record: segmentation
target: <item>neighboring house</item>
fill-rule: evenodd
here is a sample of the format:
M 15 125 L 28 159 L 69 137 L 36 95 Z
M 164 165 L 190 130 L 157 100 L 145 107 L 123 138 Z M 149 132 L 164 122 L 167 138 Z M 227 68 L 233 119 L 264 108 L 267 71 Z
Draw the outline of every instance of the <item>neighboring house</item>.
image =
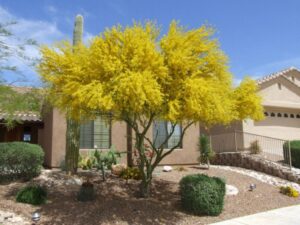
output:
M 257 122 L 249 119 L 233 123 L 229 126 L 226 127 L 222 126 L 218 126 L 214 127 L 210 130 L 210 134 L 215 137 L 213 145 L 215 149 L 222 148 L 226 145 L 227 150 L 234 150 L 234 139 L 226 137 L 225 133 L 231 133 L 235 131 L 242 131 L 243 133 L 244 140 L 238 140 L 239 142 L 243 141 L 245 146 L 245 133 L 251 133 L 247 136 L 248 138 L 252 134 L 258 135 L 257 140 L 262 136 L 274 138 L 273 142 L 275 145 L 275 138 L 279 139 L 289 140 L 300 139 L 300 72 L 297 68 L 291 67 L 291 68 L 269 75 L 257 80 L 259 87 L 258 93 L 263 99 L 262 103 L 264 107 L 265 120 Z M 271 139 L 264 138 L 264 139 L 271 143 Z M 243 143 L 238 143 L 239 147 Z M 255 137 L 252 135 L 252 141 Z M 221 134 L 223 138 L 221 142 Z M 239 135 L 238 139 L 242 139 Z M 224 143 L 223 139 L 227 139 Z
M 66 117 L 56 109 L 50 109 L 45 112 L 42 118 L 35 114 L 31 113 L 21 113 L 15 114 L 22 123 L 11 130 L 7 130 L 5 126 L 1 122 L 5 118 L 5 114 L 0 114 L 0 142 L 13 141 L 25 141 L 41 145 L 45 152 L 45 166 L 52 167 L 59 167 L 64 160 L 66 141 Z M 112 122 L 108 116 L 102 116 L 92 121 L 88 121 L 81 125 L 80 136 L 80 152 L 87 152 L 94 149 L 108 150 L 113 145 L 117 151 L 124 152 L 135 147 L 130 143 L 134 142 L 128 135 L 128 129 L 126 123 L 116 121 Z M 161 164 L 196 164 L 199 154 L 198 143 L 200 132 L 199 125 L 194 125 L 189 128 L 186 133 L 181 148 L 177 149 L 163 160 Z M 151 127 L 148 136 L 152 138 L 153 134 L 159 133 L 156 139 L 156 145 L 162 140 L 167 133 L 168 123 L 161 121 L 156 123 L 156 126 Z M 182 129 L 178 125 L 173 135 L 165 146 L 165 148 L 170 148 L 178 139 Z M 126 163 L 126 154 L 123 153 L 122 162 Z

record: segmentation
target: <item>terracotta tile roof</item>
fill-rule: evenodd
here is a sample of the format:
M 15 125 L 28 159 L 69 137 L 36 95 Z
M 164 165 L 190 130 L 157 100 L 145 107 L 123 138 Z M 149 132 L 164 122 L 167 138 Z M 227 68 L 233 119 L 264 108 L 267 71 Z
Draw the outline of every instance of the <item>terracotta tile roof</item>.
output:
M 31 112 L 16 112 L 14 115 L 14 117 L 18 120 L 30 122 L 42 122 L 41 115 L 40 117 L 39 113 Z M 0 112 L 0 120 L 4 120 L 7 116 L 7 113 L 3 112 Z
M 286 78 L 285 74 L 286 74 L 291 71 L 296 71 L 300 72 L 296 67 L 292 67 L 288 68 L 284 70 L 268 75 L 256 80 L 257 84 L 261 84 L 268 81 L 272 80 L 280 76 L 284 76 Z

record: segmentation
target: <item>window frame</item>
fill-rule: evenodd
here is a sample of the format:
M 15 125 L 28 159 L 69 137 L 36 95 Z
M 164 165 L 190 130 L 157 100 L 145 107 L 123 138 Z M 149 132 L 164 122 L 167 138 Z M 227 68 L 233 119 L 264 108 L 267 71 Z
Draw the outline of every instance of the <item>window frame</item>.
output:
M 155 126 L 155 122 L 157 122 L 156 120 L 153 124 L 152 133 L 152 138 L 154 146 L 157 147 L 155 143 L 156 141 L 155 139 L 154 141 L 155 135 L 155 131 L 154 133 Z M 175 146 L 171 147 L 169 146 L 169 142 L 174 134 L 174 131 L 173 133 L 169 139 L 168 140 L 163 147 L 163 149 L 170 149 L 174 147 Z M 166 132 L 168 136 L 168 124 L 172 122 L 164 120 L 162 120 L 158 121 L 160 122 L 164 122 L 164 128 L 165 128 L 167 132 Z M 175 125 L 178 126 L 179 126 L 180 131 L 180 135 L 179 137 L 180 139 L 182 134 L 183 128 L 182 130 L 182 125 L 183 124 L 179 123 Z M 183 140 L 177 148 L 174 149 L 183 149 Z
M 98 145 L 96 149 L 95 146 L 95 137 L 94 139 L 95 133 L 95 120 L 96 119 L 87 121 L 87 122 L 91 122 L 92 120 L 92 126 L 91 137 L 92 147 L 82 147 L 80 141 L 79 144 L 79 149 L 88 150 L 93 150 L 97 149 L 102 150 L 107 150 L 111 148 L 112 144 L 112 116 L 109 114 L 105 115 L 99 115 L 96 117 L 106 116 L 108 119 L 109 120 L 108 123 L 109 128 L 108 131 L 109 138 L 108 139 L 108 148 L 99 148 Z M 80 130 L 81 128 L 82 123 L 80 126 Z M 80 133 L 81 135 L 81 130 Z

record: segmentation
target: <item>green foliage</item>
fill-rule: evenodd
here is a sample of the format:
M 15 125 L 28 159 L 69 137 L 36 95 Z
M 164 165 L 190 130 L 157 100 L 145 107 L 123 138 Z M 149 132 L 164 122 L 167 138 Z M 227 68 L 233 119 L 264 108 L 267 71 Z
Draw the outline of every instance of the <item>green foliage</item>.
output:
M 293 167 L 300 168 L 300 140 L 292 140 L 294 141 L 290 141 L 291 158 L 292 164 Z M 283 149 L 284 159 L 286 163 L 289 163 L 289 155 L 288 146 L 288 142 L 285 142 L 283 146 Z
M 85 156 L 81 154 L 80 153 L 79 158 L 78 167 L 83 169 L 84 170 L 91 170 L 94 166 L 95 168 L 95 165 L 96 159 L 94 155 L 96 152 L 91 151 L 86 155 Z
M 250 147 L 249 150 L 250 148 L 250 153 L 253 154 L 258 154 L 262 152 L 262 150 L 258 140 L 255 140 L 250 143 Z
M 1 112 L 6 114 L 5 121 L 6 126 L 10 128 L 14 126 L 17 123 L 22 123 L 16 115 L 17 112 L 26 112 L 30 111 L 31 112 L 35 112 L 36 114 L 40 114 L 41 107 L 43 100 L 43 93 L 41 90 L 35 89 L 34 88 L 28 89 L 24 92 L 22 93 L 14 88 L 10 86 L 0 85 L 0 106 Z
M 200 144 L 200 155 L 199 159 L 200 163 L 205 163 L 209 165 L 210 160 L 215 156 L 215 155 L 212 149 L 211 148 L 209 141 L 209 138 L 205 135 L 201 135 L 199 140 Z
M 45 203 L 47 198 L 47 190 L 40 186 L 28 186 L 24 188 L 23 188 L 17 193 L 16 200 L 18 202 L 26 203 L 34 205 L 39 205 Z
M 21 142 L 11 142 L 7 143 L 0 143 L 0 180 L 4 180 L 11 179 L 9 180 L 20 178 L 26 179 L 30 179 L 40 174 L 40 173 L 44 159 L 44 153 L 41 147 L 38 145 Z
M 298 191 L 294 188 L 290 186 L 282 186 L 281 185 L 280 190 L 281 193 L 286 195 L 290 197 L 294 197 L 295 198 L 299 196 L 299 195 Z
M 206 175 L 198 174 L 193 175 L 189 175 L 182 178 L 180 182 L 180 190 L 182 207 L 189 212 L 198 215 L 206 215 L 217 216 L 222 212 L 224 203 L 225 189 L 225 182 L 221 179 L 217 177 L 209 177 Z
M 127 180 L 130 179 L 140 180 L 141 178 L 141 173 L 139 169 L 140 168 L 134 167 L 129 167 L 127 168 L 123 171 L 122 172 L 120 176 L 122 178 Z
M 104 181 L 105 179 L 105 170 L 108 169 L 110 170 L 112 166 L 112 165 L 116 165 L 118 161 L 118 158 L 120 158 L 120 153 L 115 150 L 113 146 L 112 146 L 108 152 L 97 151 L 97 150 L 95 151 L 94 156 L 96 160 L 95 161 L 96 168 L 101 171 L 103 179 Z
M 88 182 L 84 182 L 81 186 L 80 190 L 77 196 L 77 200 L 80 201 L 84 202 L 89 201 L 90 201 L 94 200 L 96 195 L 95 194 L 94 185 L 92 183 Z

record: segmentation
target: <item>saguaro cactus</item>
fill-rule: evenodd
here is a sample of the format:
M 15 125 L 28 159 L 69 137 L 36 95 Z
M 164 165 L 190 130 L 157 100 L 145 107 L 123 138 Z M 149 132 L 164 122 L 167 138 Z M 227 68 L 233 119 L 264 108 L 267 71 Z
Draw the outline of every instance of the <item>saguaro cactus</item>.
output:
M 76 121 L 68 117 L 67 116 L 67 120 L 66 141 L 66 153 L 65 157 L 66 169 L 67 173 L 72 174 L 76 173 L 77 171 L 79 154 L 79 150 L 80 128 L 80 124 Z M 77 15 L 75 20 L 75 24 L 73 34 L 73 46 L 75 46 L 81 43 L 82 42 L 83 26 L 83 18 L 81 15 Z

